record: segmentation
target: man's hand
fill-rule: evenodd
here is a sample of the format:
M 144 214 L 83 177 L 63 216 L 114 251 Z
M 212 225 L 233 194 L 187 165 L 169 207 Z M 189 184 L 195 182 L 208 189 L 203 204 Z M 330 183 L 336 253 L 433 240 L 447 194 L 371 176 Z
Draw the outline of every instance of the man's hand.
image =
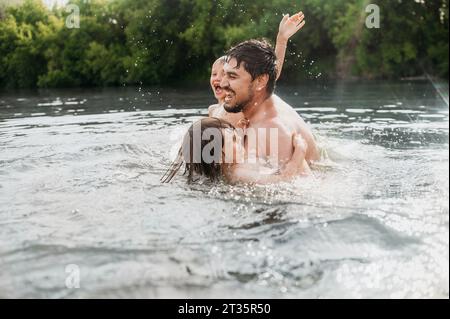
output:
M 302 13 L 301 11 L 289 18 L 289 14 L 284 15 L 280 23 L 279 27 L 279 31 L 277 39 L 286 41 L 298 31 L 305 25 L 304 16 L 303 11 Z

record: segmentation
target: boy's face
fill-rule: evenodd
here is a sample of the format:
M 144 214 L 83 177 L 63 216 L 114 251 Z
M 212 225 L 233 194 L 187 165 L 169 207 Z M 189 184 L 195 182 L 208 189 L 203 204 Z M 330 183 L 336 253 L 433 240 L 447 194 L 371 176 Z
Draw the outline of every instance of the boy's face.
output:
M 220 101 L 222 101 L 225 96 L 225 91 L 221 88 L 220 83 L 222 79 L 223 75 L 223 64 L 224 63 L 219 60 L 218 60 L 213 64 L 212 68 L 210 80 L 210 84 L 214 94 L 215 98 L 219 100 Z

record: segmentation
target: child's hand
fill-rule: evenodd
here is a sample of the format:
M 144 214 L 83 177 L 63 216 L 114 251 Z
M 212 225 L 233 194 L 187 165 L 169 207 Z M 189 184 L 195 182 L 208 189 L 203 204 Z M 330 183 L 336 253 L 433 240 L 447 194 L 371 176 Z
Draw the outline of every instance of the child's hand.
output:
M 307 144 L 306 142 L 301 135 L 302 134 L 294 134 L 292 138 L 292 142 L 294 149 L 294 153 L 303 154 L 303 157 L 306 153 L 307 149 Z
M 305 160 L 305 157 L 307 149 L 307 144 L 301 135 L 302 134 L 294 134 L 292 137 L 292 144 L 294 149 L 293 154 L 290 160 L 286 164 L 283 170 L 282 169 L 282 174 L 286 176 L 295 176 L 301 174 L 308 173 L 309 169 L 308 165 Z
M 278 37 L 287 41 L 288 39 L 304 26 L 305 22 L 304 19 L 304 15 L 301 11 L 289 18 L 289 14 L 284 15 L 280 23 Z

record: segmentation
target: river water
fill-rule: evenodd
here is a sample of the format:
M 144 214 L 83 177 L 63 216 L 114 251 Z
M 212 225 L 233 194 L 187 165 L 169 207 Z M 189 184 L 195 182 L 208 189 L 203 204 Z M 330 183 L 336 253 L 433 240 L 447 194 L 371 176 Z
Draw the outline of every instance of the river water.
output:
M 317 168 L 310 177 L 271 186 L 236 186 L 206 182 L 189 185 L 181 174 L 171 184 L 160 184 L 159 178 L 167 167 L 180 136 L 193 121 L 205 115 L 208 105 L 214 102 L 208 89 L 142 88 L 0 91 L 0 297 L 11 298 L 362 298 L 449 298 L 449 157 L 448 84 L 416 81 L 384 82 L 315 83 L 280 87 L 276 93 L 291 104 L 311 126 L 333 161 Z

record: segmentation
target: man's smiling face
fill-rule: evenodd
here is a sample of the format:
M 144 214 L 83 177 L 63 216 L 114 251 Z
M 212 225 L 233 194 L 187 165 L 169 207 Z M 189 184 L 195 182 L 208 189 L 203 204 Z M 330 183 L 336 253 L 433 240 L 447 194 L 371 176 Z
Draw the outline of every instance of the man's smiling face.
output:
M 254 93 L 253 80 L 251 75 L 245 69 L 242 64 L 238 67 L 236 58 L 232 58 L 224 64 L 224 75 L 221 82 L 221 88 L 225 91 L 224 108 L 227 112 L 234 113 L 240 113 L 253 99 Z

